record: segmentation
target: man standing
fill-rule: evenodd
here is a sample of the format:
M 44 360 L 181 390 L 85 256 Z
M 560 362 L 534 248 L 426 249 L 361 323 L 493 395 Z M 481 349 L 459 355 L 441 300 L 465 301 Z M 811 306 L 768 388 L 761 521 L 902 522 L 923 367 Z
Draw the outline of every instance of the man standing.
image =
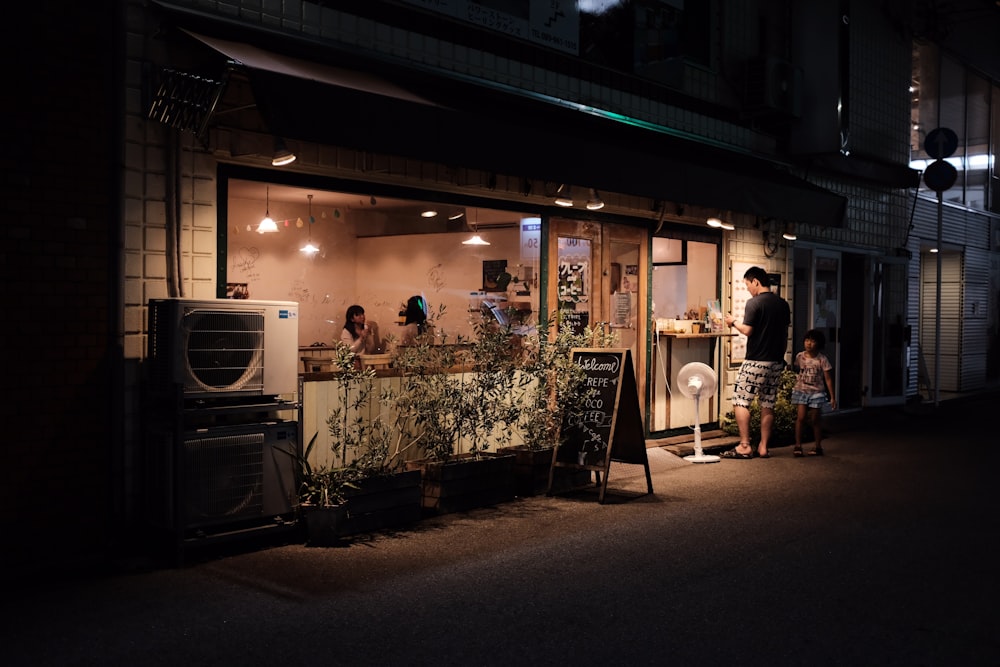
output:
M 754 456 L 750 442 L 750 407 L 755 397 L 759 400 L 761 411 L 761 438 L 757 452 L 761 458 L 769 458 L 768 445 L 774 422 L 774 407 L 783 369 L 790 321 L 790 309 L 787 302 L 770 291 L 770 279 L 764 268 L 753 266 L 746 271 L 743 279 L 752 298 L 747 302 L 742 323 L 738 323 L 732 314 L 726 314 L 725 323 L 748 337 L 745 358 L 740 368 L 734 387 L 733 406 L 740 437 L 738 446 L 723 453 L 721 457 L 748 460 Z

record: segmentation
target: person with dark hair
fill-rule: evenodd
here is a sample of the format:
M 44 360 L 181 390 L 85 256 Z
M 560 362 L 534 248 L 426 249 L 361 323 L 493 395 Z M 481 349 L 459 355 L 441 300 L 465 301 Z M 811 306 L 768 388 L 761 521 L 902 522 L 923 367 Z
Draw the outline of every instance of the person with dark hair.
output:
M 753 266 L 745 272 L 743 280 L 751 296 L 745 307 L 743 321 L 739 323 L 731 313 L 725 316 L 725 323 L 748 337 L 745 356 L 735 382 L 733 398 L 734 413 L 740 435 L 740 442 L 736 447 L 723 453 L 722 458 L 747 460 L 753 458 L 750 435 L 750 406 L 755 399 L 759 401 L 761 411 L 760 426 L 760 440 L 757 451 L 759 458 L 770 458 L 768 446 L 774 423 L 774 407 L 782 374 L 790 321 L 790 309 L 788 303 L 770 290 L 770 279 L 764 268 Z
M 346 310 L 345 323 L 340 338 L 341 343 L 347 345 L 354 354 L 379 354 L 382 350 L 382 343 L 376 322 L 367 322 L 364 309 L 359 305 L 352 305 Z
M 802 428 L 808 412 L 814 435 L 815 444 L 808 454 L 815 456 L 823 454 L 821 424 L 821 410 L 828 402 L 832 410 L 837 407 L 833 389 L 832 366 L 828 358 L 821 351 L 825 346 L 825 337 L 821 330 L 811 329 L 804 334 L 804 350 L 796 354 L 794 366 L 798 368 L 797 380 L 792 392 L 791 402 L 797 406 L 797 417 L 795 427 L 795 445 L 793 451 L 795 457 L 803 457 L 802 440 Z
M 400 345 L 412 345 L 416 343 L 418 337 L 424 334 L 427 330 L 427 309 L 425 300 L 420 295 L 414 295 L 408 299 L 405 309 L 404 328 L 401 334 Z

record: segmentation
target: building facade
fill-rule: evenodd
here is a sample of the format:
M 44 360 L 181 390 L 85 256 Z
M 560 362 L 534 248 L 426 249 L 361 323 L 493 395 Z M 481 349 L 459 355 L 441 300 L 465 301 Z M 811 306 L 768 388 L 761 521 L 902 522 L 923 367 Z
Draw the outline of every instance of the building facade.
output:
M 47 265 L 78 302 L 67 308 L 45 291 L 44 339 L 57 346 L 60 369 L 32 375 L 31 390 L 55 392 L 42 428 L 24 427 L 12 447 L 27 473 L 5 487 L 19 528 L 38 535 L 37 520 L 58 515 L 58 503 L 39 503 L 32 489 L 51 476 L 87 506 L 74 539 L 84 546 L 71 556 L 54 553 L 53 537 L 43 534 L 13 558 L 21 562 L 102 558 L 135 550 L 129 540 L 142 516 L 143 378 L 149 299 L 168 297 L 219 298 L 249 275 L 238 256 L 249 231 L 247 210 L 288 206 L 270 196 L 284 188 L 311 195 L 283 214 L 291 232 L 303 218 L 311 242 L 314 219 L 348 219 L 357 231 L 343 247 L 392 255 L 389 239 L 428 239 L 428 230 L 367 214 L 380 200 L 463 208 L 465 225 L 433 228 L 442 234 L 491 229 L 469 211 L 507 211 L 495 231 L 537 218 L 537 256 L 511 250 L 506 267 L 523 263 L 536 318 L 568 301 L 559 276 L 564 267 L 586 267 L 588 299 L 576 304 L 591 323 L 611 320 L 624 302 L 623 342 L 634 350 L 648 436 L 678 428 L 658 402 L 662 321 L 696 319 L 707 301 L 738 311 L 742 269 L 759 264 L 773 274 L 795 314 L 789 353 L 812 326 L 827 329 L 842 409 L 903 402 L 918 394 L 927 345 L 926 314 L 928 196 L 911 161 L 913 8 L 857 2 L 810 3 L 808 13 L 791 2 L 517 2 L 270 2 L 258 0 L 109 1 L 109 23 L 66 12 L 55 24 L 90 27 L 96 44 L 89 61 L 39 55 L 23 71 L 56 71 L 73 83 L 71 61 L 91 103 L 71 91 L 41 99 L 45 114 L 21 113 L 31 169 L 9 167 L 12 198 L 23 217 L 8 233 L 20 248 L 11 261 L 26 309 L 37 314 L 42 289 L 25 278 Z M 965 248 L 945 263 L 965 294 L 961 359 L 974 359 L 955 389 L 975 388 L 979 350 L 996 346 L 997 224 L 989 203 L 973 211 L 963 201 L 948 218 L 948 240 Z M 330 279 L 291 278 L 274 293 L 250 271 L 251 295 L 300 301 L 322 315 Z M 356 266 L 334 284 L 346 285 L 328 310 L 368 297 L 384 325 L 398 305 L 391 287 L 376 293 Z M 439 285 L 441 298 L 466 286 L 448 284 L 438 259 L 426 264 L 386 264 L 383 272 L 435 274 L 404 285 L 411 292 Z M 725 412 L 739 358 L 738 340 L 712 347 L 722 389 L 714 418 Z M 61 208 L 45 233 L 28 219 L 33 204 L 51 189 Z M 600 197 L 604 208 L 555 206 L 562 185 Z M 353 201 L 312 206 L 317 192 L 336 192 Z M 291 148 L 298 159 L 288 166 L 271 164 L 276 148 Z M 42 135 L 73 148 L 74 154 L 38 148 Z M 5 349 L 15 349 L 34 333 L 25 326 Z M 680 301 L 664 306 L 680 282 L 690 283 Z M 84 167 L 95 149 L 102 170 Z M 337 332 L 318 324 L 313 339 Z M 567 248 L 588 250 L 579 262 Z

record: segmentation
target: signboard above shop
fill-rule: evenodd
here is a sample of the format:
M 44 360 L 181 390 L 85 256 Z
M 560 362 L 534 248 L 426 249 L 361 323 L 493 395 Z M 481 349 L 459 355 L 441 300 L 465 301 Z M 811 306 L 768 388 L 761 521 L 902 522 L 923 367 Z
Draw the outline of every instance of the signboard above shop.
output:
M 579 55 L 579 14 L 575 0 L 404 0 L 408 4 L 438 13 L 488 29 L 575 55 Z

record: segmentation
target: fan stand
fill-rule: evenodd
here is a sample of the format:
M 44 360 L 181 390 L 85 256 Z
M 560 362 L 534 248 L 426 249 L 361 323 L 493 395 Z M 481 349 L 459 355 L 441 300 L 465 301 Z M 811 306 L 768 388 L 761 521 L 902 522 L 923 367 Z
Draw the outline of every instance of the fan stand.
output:
M 694 454 L 683 457 L 686 461 L 696 463 L 712 463 L 720 461 L 720 457 L 716 455 L 704 454 L 702 448 L 701 442 L 700 411 L 699 407 L 700 392 L 694 395 L 695 418 L 694 433 Z

